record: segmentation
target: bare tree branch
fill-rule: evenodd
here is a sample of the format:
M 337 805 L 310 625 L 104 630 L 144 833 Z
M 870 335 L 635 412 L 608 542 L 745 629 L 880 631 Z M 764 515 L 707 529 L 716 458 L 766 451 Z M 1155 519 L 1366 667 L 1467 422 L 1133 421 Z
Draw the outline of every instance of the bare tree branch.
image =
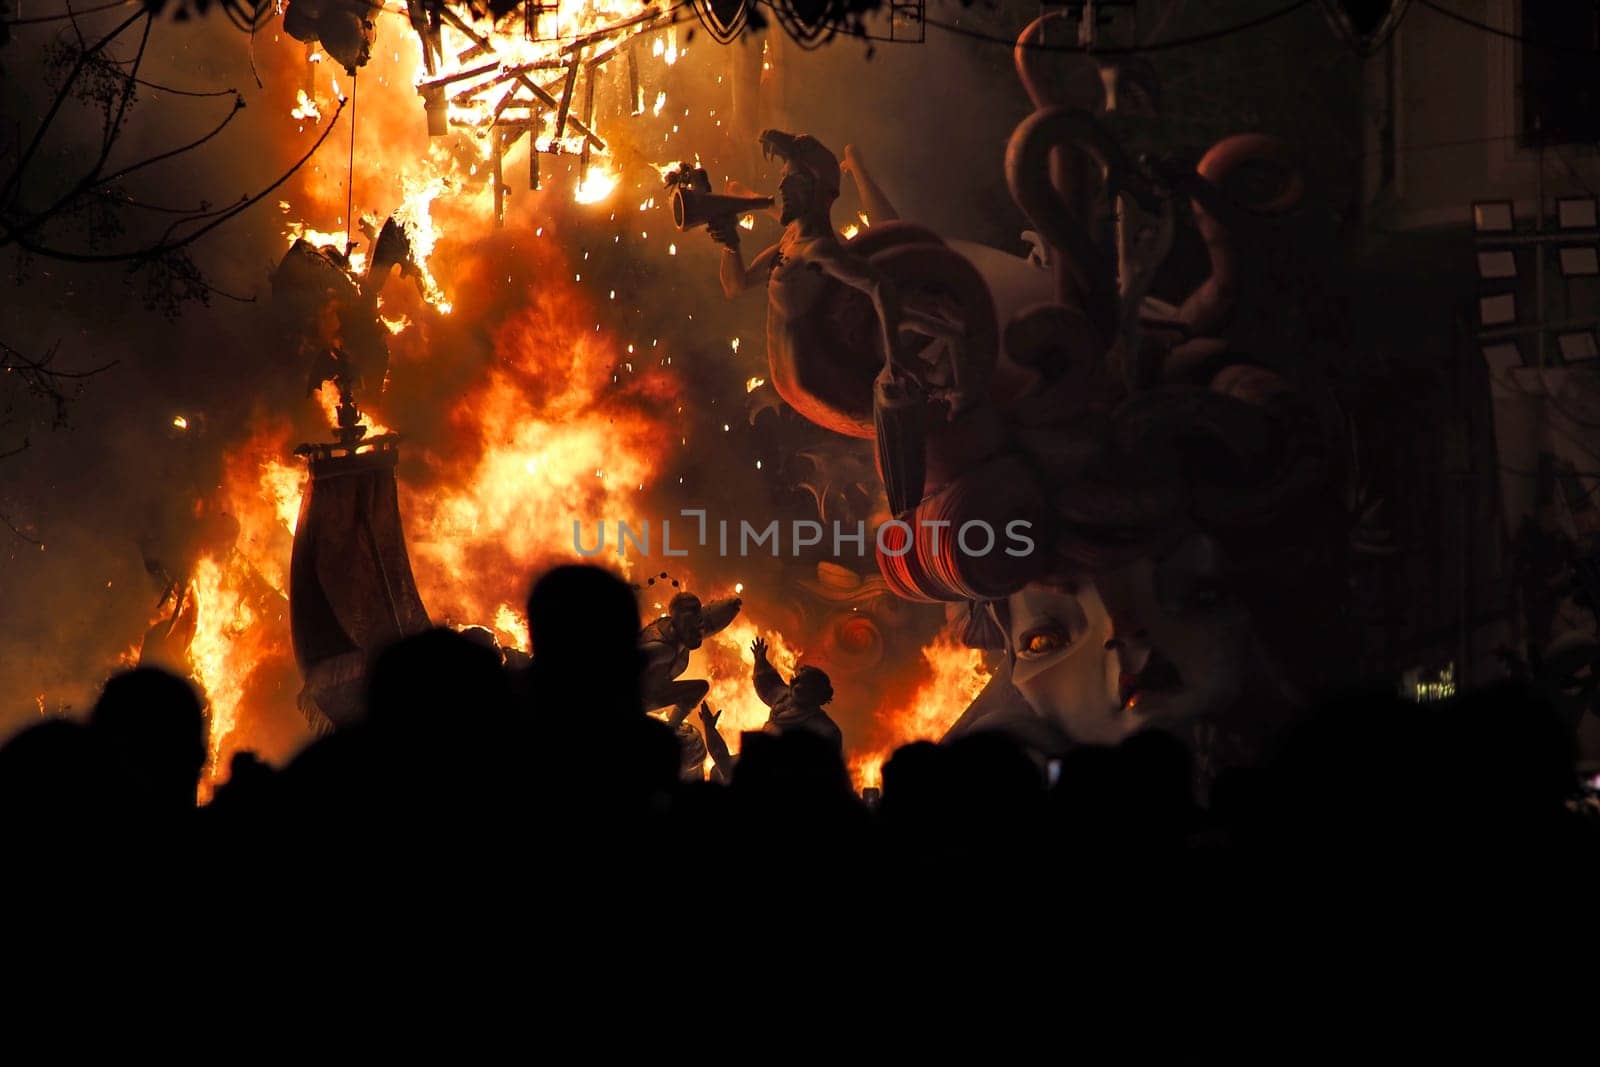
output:
M 65 79 L 29 144 L 0 192 L 0 201 L 6 201 L 17 188 L 44 139 L 50 130 L 63 105 L 72 94 L 77 80 L 92 57 L 140 19 L 149 19 L 148 13 L 142 10 L 118 25 L 93 45 L 82 50 L 72 70 Z
M 26 236 L 28 227 L 15 227 L 0 217 L 0 229 L 5 231 L 0 247 L 12 243 L 36 255 L 61 261 L 85 263 L 148 262 L 182 249 L 267 197 L 288 180 L 311 159 L 332 133 L 345 106 L 342 100 L 323 132 L 307 152 L 271 183 L 253 195 L 244 196 L 230 207 L 214 212 L 194 216 L 174 224 L 160 242 L 143 248 L 109 253 L 81 253 L 37 243 Z M 203 218 L 211 218 L 207 224 L 192 232 L 174 239 L 170 235 L 182 221 L 198 221 Z M 196 143 L 204 143 L 214 132 Z

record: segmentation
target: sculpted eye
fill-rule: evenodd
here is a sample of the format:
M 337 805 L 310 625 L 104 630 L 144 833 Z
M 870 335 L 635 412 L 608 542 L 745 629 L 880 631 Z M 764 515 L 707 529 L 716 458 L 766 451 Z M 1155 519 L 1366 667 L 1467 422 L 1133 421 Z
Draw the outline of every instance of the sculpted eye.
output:
M 1069 634 L 1059 626 L 1052 625 L 1033 629 L 1023 636 L 1018 643 L 1018 654 L 1031 657 L 1044 656 L 1062 650 L 1070 644 Z

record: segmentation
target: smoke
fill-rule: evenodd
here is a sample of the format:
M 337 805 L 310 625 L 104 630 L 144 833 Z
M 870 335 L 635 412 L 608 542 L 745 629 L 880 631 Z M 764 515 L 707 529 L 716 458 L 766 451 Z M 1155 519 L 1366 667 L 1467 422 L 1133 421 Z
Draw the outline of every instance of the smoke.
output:
M 256 405 L 272 405 L 283 396 L 270 366 L 272 351 L 252 325 L 260 308 L 213 296 L 210 307 L 191 306 L 174 322 L 146 307 L 145 279 L 121 266 L 11 258 L 16 288 L 0 306 L 0 338 L 33 356 L 58 348 L 57 366 L 77 371 L 115 364 L 86 381 L 61 430 L 38 418 L 14 427 L 31 447 L 0 464 L 0 510 L 40 546 L 0 530 L 0 643 L 0 732 L 8 732 L 48 710 L 83 709 L 120 656 L 141 639 L 157 595 L 156 581 L 145 571 L 146 550 L 161 552 L 172 562 L 197 550 L 208 530 L 192 513 L 193 494 L 216 484 L 225 448 Z M 282 171 L 274 154 L 251 150 L 270 143 L 272 119 L 250 75 L 244 37 L 219 18 L 155 25 L 141 78 L 190 92 L 239 87 L 248 105 L 216 139 L 181 159 L 131 174 L 122 191 L 131 200 L 164 208 L 219 206 L 260 188 Z M 230 97 L 186 97 L 142 87 L 111 156 L 113 169 L 199 138 L 230 112 Z M 248 297 L 265 290 L 265 269 L 274 257 L 272 222 L 263 204 L 205 240 L 195 255 L 217 289 Z M 51 44 L 74 33 L 68 22 L 17 28 L 6 50 L 5 109 L 30 135 L 52 98 Z M 101 114 L 80 102 L 68 101 L 31 171 L 30 203 L 47 203 L 82 174 L 100 145 Z M 122 210 L 127 233 L 115 237 L 63 230 L 57 242 L 85 251 L 106 252 L 150 242 L 171 220 L 162 211 Z M 115 24 L 102 15 L 84 19 L 85 33 Z M 172 424 L 179 415 L 191 422 L 186 434 Z

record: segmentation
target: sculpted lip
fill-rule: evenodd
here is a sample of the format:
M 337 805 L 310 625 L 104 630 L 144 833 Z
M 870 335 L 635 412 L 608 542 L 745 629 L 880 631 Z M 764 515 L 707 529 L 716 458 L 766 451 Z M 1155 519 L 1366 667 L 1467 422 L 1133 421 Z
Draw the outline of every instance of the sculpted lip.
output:
M 1182 678 L 1175 665 L 1157 651 L 1152 651 L 1142 670 L 1123 673 L 1119 680 L 1119 694 L 1124 708 L 1133 709 L 1149 697 L 1160 693 L 1173 691 L 1182 687 Z

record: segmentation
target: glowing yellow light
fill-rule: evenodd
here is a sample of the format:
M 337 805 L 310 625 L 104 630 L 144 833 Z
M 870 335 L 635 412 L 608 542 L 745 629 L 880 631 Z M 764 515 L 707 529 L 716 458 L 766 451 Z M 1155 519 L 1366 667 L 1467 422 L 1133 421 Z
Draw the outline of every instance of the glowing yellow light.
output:
M 298 120 L 308 120 L 320 123 L 321 113 L 314 99 L 310 97 L 304 89 L 299 89 L 297 93 L 297 104 L 291 111 L 291 116 Z
M 590 172 L 586 179 L 580 182 L 575 192 L 575 201 L 581 204 L 592 204 L 601 202 L 608 198 L 618 185 L 619 176 L 615 174 L 596 170 Z

